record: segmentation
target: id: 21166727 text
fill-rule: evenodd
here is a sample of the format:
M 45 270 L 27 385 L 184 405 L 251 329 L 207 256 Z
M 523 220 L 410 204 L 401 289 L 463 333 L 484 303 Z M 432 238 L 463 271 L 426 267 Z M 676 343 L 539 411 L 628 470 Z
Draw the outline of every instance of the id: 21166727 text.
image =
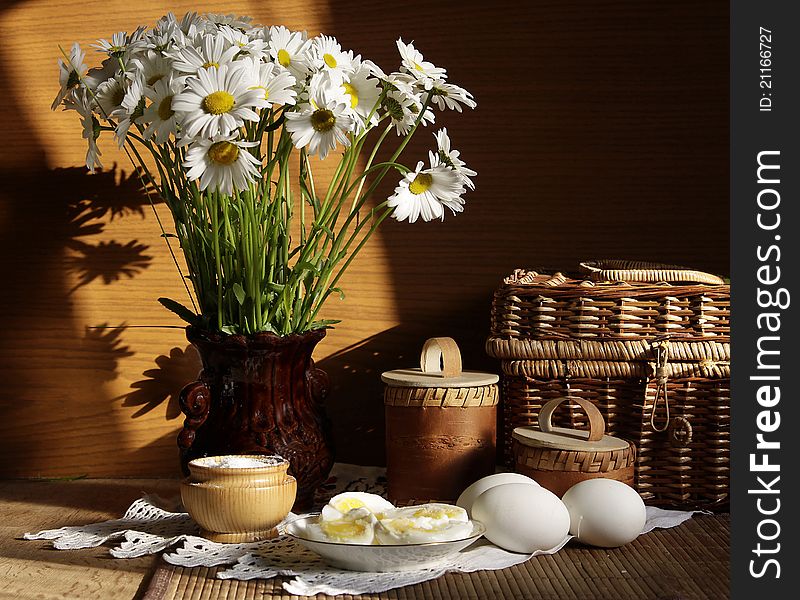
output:
M 759 110 L 762 112 L 771 112 L 772 108 L 772 55 L 773 51 L 772 44 L 772 30 L 764 27 L 759 27 L 759 50 L 760 80 L 759 84 L 761 91 L 761 97 L 759 101 Z

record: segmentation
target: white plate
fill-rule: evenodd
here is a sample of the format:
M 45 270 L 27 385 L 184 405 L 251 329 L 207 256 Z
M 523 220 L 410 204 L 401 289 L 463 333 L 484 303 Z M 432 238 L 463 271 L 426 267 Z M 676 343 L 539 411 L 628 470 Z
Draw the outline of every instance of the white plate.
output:
M 462 539 L 443 542 L 431 542 L 412 544 L 386 545 L 371 545 L 318 541 L 309 539 L 306 533 L 307 525 L 318 522 L 319 514 L 301 516 L 282 527 L 285 533 L 318 555 L 329 565 L 346 570 L 374 572 L 384 572 L 418 570 L 434 567 L 473 543 L 485 533 L 485 525 L 476 521 L 471 521 L 473 528 L 471 535 Z

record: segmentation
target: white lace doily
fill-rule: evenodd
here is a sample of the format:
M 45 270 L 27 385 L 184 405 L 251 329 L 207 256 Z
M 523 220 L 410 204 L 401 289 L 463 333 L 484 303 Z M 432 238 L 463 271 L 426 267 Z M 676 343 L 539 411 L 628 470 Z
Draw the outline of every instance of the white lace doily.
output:
M 110 553 L 117 558 L 132 558 L 171 549 L 163 555 L 166 562 L 183 567 L 209 567 L 228 566 L 216 572 L 218 578 L 244 580 L 282 576 L 291 577 L 282 585 L 288 593 L 305 596 L 325 593 L 329 595 L 375 593 L 436 578 L 449 571 L 468 572 L 506 568 L 523 562 L 538 554 L 551 554 L 561 549 L 570 538 L 551 550 L 530 555 L 507 552 L 483 540 L 458 553 L 455 557 L 437 567 L 416 571 L 384 573 L 369 573 L 346 571 L 327 566 L 319 557 L 287 537 L 251 543 L 235 544 L 216 543 L 197 536 L 198 527 L 186 513 L 169 511 L 159 507 L 165 502 L 155 497 L 144 497 L 134 502 L 121 519 L 25 534 L 24 538 L 30 540 L 52 540 L 55 548 L 63 550 L 95 547 L 109 541 L 123 541 L 118 546 L 111 548 Z M 385 474 L 384 469 L 337 464 L 317 498 L 317 504 L 323 504 L 332 496 L 343 491 L 385 492 Z M 676 526 L 692 516 L 693 512 L 671 511 L 648 507 L 646 524 L 643 533 L 659 528 Z

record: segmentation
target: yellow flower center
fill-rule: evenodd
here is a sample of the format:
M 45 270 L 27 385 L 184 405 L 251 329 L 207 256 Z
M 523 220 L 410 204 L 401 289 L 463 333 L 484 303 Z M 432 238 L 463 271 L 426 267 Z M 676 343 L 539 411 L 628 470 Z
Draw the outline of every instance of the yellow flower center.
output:
M 229 112 L 234 107 L 235 101 L 233 95 L 226 91 L 222 90 L 211 93 L 202 100 L 202 107 L 205 112 L 212 114 L 217 115 Z
M 173 95 L 169 95 L 162 99 L 158 107 L 158 117 L 163 121 L 167 121 L 175 114 L 171 107 Z
M 409 191 L 415 195 L 419 195 L 427 191 L 431 186 L 433 182 L 433 178 L 430 174 L 424 173 L 418 173 L 409 186 Z
M 335 57 L 328 53 L 325 53 L 323 56 L 324 63 L 330 68 L 336 68 L 337 64 Z
M 333 128 L 336 122 L 336 117 L 330 110 L 324 109 L 318 109 L 311 114 L 310 121 L 314 130 L 318 132 L 328 132 Z
M 219 164 L 226 165 L 230 165 L 238 159 L 239 149 L 236 145 L 226 141 L 221 141 L 212 144 L 208 151 L 208 157 L 213 161 Z
M 280 65 L 286 68 L 291 64 L 291 58 L 288 52 L 284 49 L 280 49 L 277 54 L 277 58 Z
M 219 63 L 214 61 L 210 61 L 203 64 L 202 67 L 205 68 L 215 67 L 219 68 Z
M 350 83 L 344 82 L 346 83 L 341 84 L 345 91 L 345 93 L 349 95 L 351 99 L 351 108 L 356 108 L 359 102 L 359 99 L 357 91 Z

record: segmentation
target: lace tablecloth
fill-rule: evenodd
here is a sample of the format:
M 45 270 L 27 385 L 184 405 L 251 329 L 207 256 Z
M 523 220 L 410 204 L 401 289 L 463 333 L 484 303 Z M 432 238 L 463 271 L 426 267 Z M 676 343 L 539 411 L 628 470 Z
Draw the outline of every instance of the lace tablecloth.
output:
M 215 543 L 198 536 L 198 527 L 187 514 L 160 498 L 145 496 L 132 504 L 121 519 L 25 534 L 27 540 L 52 540 L 54 547 L 61 550 L 95 547 L 110 541 L 119 542 L 109 550 L 112 556 L 123 559 L 166 551 L 162 557 L 169 563 L 185 567 L 226 567 L 217 572 L 218 578 L 243 580 L 284 576 L 290 578 L 282 585 L 289 593 L 306 596 L 324 593 L 329 595 L 375 593 L 436 578 L 449 571 L 467 572 L 507 568 L 528 560 L 538 554 L 552 554 L 569 542 L 569 538 L 551 550 L 530 555 L 508 552 L 482 540 L 463 550 L 450 560 L 435 567 L 417 571 L 382 573 L 366 573 L 340 570 L 326 565 L 319 557 L 287 537 L 244 544 L 227 544 Z M 332 496 L 343 491 L 364 491 L 385 494 L 385 469 L 338 464 L 316 498 L 317 504 L 322 505 Z M 692 512 L 670 511 L 648 507 L 644 533 L 656 528 L 674 527 L 692 516 Z

